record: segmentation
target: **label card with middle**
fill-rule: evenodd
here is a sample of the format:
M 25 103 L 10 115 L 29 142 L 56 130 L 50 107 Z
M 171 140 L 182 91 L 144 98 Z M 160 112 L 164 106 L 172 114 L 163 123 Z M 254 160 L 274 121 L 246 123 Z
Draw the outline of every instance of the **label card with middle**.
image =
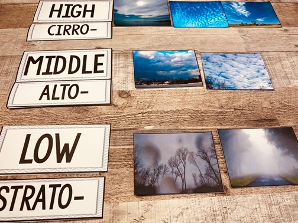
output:
M 51 40 L 49 41 L 56 40 L 75 40 L 96 39 L 100 39 L 111 38 L 111 22 L 80 22 L 76 23 L 71 22 L 67 23 L 60 23 L 52 24 L 54 23 L 36 24 L 32 24 L 28 31 L 27 37 L 27 41 L 40 41 Z
M 11 91 L 7 104 L 8 108 L 41 107 L 48 106 L 57 106 L 80 105 L 91 105 L 110 104 L 110 90 L 111 80 L 82 80 L 78 81 L 62 81 L 40 82 L 33 82 L 15 83 Z
M 112 21 L 113 0 L 95 1 L 74 0 L 70 1 L 54 1 L 40 0 L 35 14 L 33 22 L 66 22 L 70 21 L 74 22 L 81 21 Z
M 110 125 L 52 125 L 50 126 L 7 126 L 3 127 L 0 137 L 0 174 L 17 174 L 40 173 L 71 172 L 84 172 L 107 171 L 108 156 L 110 132 Z
M 106 178 L 102 177 L 98 177 L 96 178 L 73 178 L 51 179 L 25 180 L 18 180 L 0 181 L 0 222 L 16 221 L 49 220 L 87 218 L 102 218 L 103 214 L 104 182 Z
M 46 51 L 24 52 L 19 68 L 16 81 L 18 82 L 39 81 L 68 80 L 95 79 L 111 79 L 111 49 L 97 49 L 95 50 L 77 50 L 55 51 Z

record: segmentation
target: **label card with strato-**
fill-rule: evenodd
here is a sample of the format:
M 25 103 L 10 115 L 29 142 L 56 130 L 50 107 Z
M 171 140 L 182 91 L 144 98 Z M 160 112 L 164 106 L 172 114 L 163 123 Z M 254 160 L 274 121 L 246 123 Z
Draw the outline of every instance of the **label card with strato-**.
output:
M 47 220 L 66 219 L 89 218 L 102 218 L 103 214 L 104 180 L 105 181 L 104 177 L 98 177 L 96 178 L 74 178 L 52 179 L 26 180 L 18 180 L 0 181 L 0 221 L 3 222 L 14 221 Z
M 54 23 L 46 24 L 32 24 L 28 31 L 27 37 L 27 41 L 63 40 L 77 40 L 96 39 L 100 39 L 111 38 L 111 22 L 78 22 L 76 23 L 70 22 L 68 23 L 60 23 L 52 24 Z
M 33 22 L 66 22 L 70 21 L 74 22 L 83 21 L 112 21 L 113 0 L 95 1 L 74 0 L 70 1 L 52 1 L 40 0 L 37 8 L 35 14 Z
M 16 82 L 41 81 L 70 80 L 97 79 L 111 79 L 111 49 L 96 49 L 94 50 L 76 50 L 54 51 L 46 51 L 24 52 L 18 71 Z
M 7 126 L 3 127 L 0 137 L 0 174 L 20 174 L 66 172 L 84 172 L 107 171 L 110 130 L 110 125 L 51 125 L 49 126 Z
M 82 80 L 78 81 L 63 81 L 41 82 L 31 82 L 15 83 L 12 88 L 7 104 L 8 109 L 9 108 L 42 107 L 47 106 L 57 106 L 80 105 L 91 105 L 110 104 L 110 90 L 111 80 Z

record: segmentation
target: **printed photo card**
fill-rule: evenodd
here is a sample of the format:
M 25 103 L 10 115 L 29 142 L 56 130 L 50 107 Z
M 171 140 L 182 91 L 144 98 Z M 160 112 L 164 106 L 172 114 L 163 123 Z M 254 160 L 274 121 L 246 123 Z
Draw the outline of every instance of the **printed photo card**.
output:
M 133 51 L 134 75 L 136 88 L 166 88 L 189 87 L 202 87 L 202 82 L 196 58 L 194 51 Z
M 139 0 L 135 1 L 127 0 L 115 0 L 114 3 L 114 24 L 121 26 L 171 26 L 171 23 L 167 4 L 167 0 L 154 0 L 156 1 L 148 0 Z
M 207 193 L 222 193 L 224 192 L 216 154 L 214 146 L 211 132 L 206 132 L 202 133 L 182 133 L 160 134 L 134 134 L 134 187 L 135 195 L 151 195 L 174 194 Z
M 233 187 L 256 187 L 269 186 L 290 185 L 294 185 L 298 184 L 298 142 L 295 133 L 291 127 L 282 127 L 280 128 L 250 129 L 223 129 L 218 131 L 227 167 L 231 185 Z
M 269 76 L 262 58 L 260 53 L 255 53 L 251 54 L 235 53 L 201 53 L 202 60 L 205 79 L 207 89 L 220 90 L 274 90 Z
M 225 12 L 230 27 L 262 27 L 266 28 L 275 27 L 281 27 L 280 23 L 274 11 L 270 2 L 221 2 Z
M 229 26 L 222 6 L 220 1 L 208 2 L 199 2 L 177 1 L 171 1 L 169 2 L 173 24 L 174 27 L 214 27 L 227 27 Z

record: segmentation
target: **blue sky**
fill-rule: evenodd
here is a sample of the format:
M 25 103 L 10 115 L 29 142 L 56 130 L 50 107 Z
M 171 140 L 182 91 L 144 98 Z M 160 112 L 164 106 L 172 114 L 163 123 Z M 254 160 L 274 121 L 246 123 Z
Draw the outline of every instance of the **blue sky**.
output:
M 168 20 L 170 26 L 170 20 L 168 8 L 166 0 L 153 0 L 155 1 L 149 0 L 114 0 L 114 20 L 115 24 L 120 23 L 120 25 L 124 25 L 120 22 L 124 22 L 127 25 L 136 25 L 133 23 L 134 21 L 145 22 L 149 21 Z M 142 25 L 141 23 L 137 25 Z
M 194 78 L 198 78 L 199 72 L 196 57 L 194 51 L 133 51 L 134 73 L 135 79 L 144 80 L 154 80 L 152 79 L 161 80 L 166 80 Z
M 227 17 L 229 24 L 240 24 L 241 22 L 246 23 L 251 23 L 251 21 L 255 21 L 256 23 L 271 24 L 280 24 L 276 15 L 270 3 L 271 2 L 222 2 L 223 7 Z
M 238 54 L 212 53 L 201 53 L 202 60 L 203 64 L 203 68 L 206 82 L 209 80 L 216 89 L 218 87 L 218 83 L 224 83 L 224 89 L 260 89 L 261 87 L 264 89 L 273 89 L 272 84 L 261 56 L 261 54 Z M 207 86 L 208 89 L 208 83 Z
M 228 25 L 222 6 L 220 2 L 190 2 L 170 1 L 170 6 L 173 23 L 173 27 L 228 27 Z

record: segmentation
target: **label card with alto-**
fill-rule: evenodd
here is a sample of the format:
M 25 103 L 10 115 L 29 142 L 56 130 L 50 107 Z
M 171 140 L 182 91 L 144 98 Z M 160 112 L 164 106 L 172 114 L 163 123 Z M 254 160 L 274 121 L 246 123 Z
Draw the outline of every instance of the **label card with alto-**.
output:
M 0 137 L 0 174 L 16 174 L 66 172 L 76 172 L 107 171 L 109 143 L 110 131 L 110 125 L 52 125 L 48 126 L 7 126 L 3 127 Z
M 46 51 L 24 52 L 18 71 L 16 82 L 41 81 L 68 80 L 95 79 L 111 79 L 111 49 L 97 49 L 95 50 L 76 50 L 54 51 Z
M 74 178 L 52 179 L 26 180 L 18 180 L 0 181 L 0 222 L 16 221 L 45 220 L 66 219 L 89 218 L 102 218 L 103 214 L 104 181 L 104 177 L 99 177 L 95 178 Z
M 81 80 L 79 81 L 62 81 L 40 82 L 33 82 L 15 83 L 12 88 L 10 95 L 8 99 L 7 107 L 10 108 L 38 107 L 51 106 L 78 105 L 91 105 L 110 104 L 110 90 L 111 80 Z
M 28 31 L 27 37 L 27 41 L 33 41 L 56 40 L 77 40 L 94 39 L 111 38 L 111 22 L 78 22 L 76 23 L 70 22 L 68 23 L 60 23 L 52 24 L 54 23 L 34 24 L 31 25 Z
M 50 1 L 40 0 L 37 8 L 35 14 L 33 22 L 66 22 L 70 21 L 74 22 L 81 21 L 112 21 L 113 0 L 95 1 L 74 0 L 70 1 Z

